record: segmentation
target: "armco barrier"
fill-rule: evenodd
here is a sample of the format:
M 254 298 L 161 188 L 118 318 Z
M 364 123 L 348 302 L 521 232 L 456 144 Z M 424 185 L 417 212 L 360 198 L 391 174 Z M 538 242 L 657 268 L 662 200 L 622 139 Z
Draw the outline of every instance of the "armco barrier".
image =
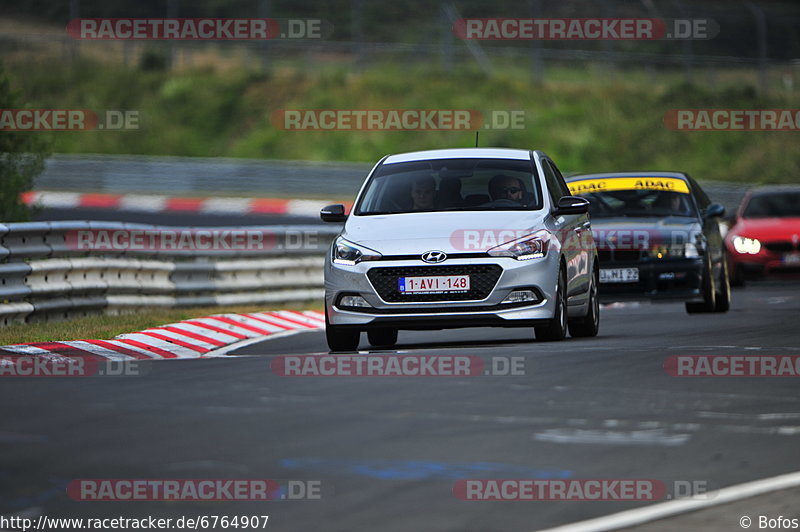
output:
M 0 326 L 17 322 L 52 320 L 101 312 L 115 313 L 139 307 L 164 307 L 251 304 L 314 300 L 322 297 L 324 256 L 339 229 L 335 226 L 300 225 L 260 226 L 227 228 L 174 227 L 108 222 L 61 221 L 9 224 L 0 225 Z M 75 231 L 100 231 L 124 234 L 137 230 L 195 234 L 202 231 L 259 233 L 260 248 L 248 249 L 245 245 L 238 248 L 201 249 L 155 246 L 150 249 L 93 249 L 75 244 Z

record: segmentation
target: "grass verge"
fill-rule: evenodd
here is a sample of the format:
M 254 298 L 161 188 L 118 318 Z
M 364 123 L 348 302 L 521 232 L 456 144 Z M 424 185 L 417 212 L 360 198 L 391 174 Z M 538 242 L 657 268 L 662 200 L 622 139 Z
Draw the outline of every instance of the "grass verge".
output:
M 490 117 L 493 111 L 525 111 L 523 129 L 481 129 L 480 145 L 540 149 L 550 154 L 564 172 L 592 172 L 634 170 L 675 170 L 688 172 L 698 179 L 749 183 L 800 183 L 800 159 L 796 132 L 701 131 L 697 132 L 673 131 L 664 126 L 665 112 L 674 109 L 727 108 L 734 109 L 800 109 L 800 91 L 774 91 L 759 95 L 745 76 L 741 84 L 713 89 L 672 81 L 656 81 L 624 76 L 603 83 L 585 77 L 537 84 L 519 70 L 507 69 L 490 77 L 469 68 L 447 74 L 431 67 L 375 64 L 360 75 L 332 67 L 315 71 L 287 67 L 265 72 L 234 70 L 142 71 L 135 67 L 113 66 L 87 60 L 71 62 L 44 60 L 6 63 L 7 69 L 30 107 L 49 108 L 127 109 L 140 111 L 140 130 L 107 132 L 103 130 L 49 133 L 53 153 L 96 153 L 374 162 L 387 153 L 475 145 L 475 131 L 285 131 L 272 123 L 273 113 L 282 109 L 475 109 Z

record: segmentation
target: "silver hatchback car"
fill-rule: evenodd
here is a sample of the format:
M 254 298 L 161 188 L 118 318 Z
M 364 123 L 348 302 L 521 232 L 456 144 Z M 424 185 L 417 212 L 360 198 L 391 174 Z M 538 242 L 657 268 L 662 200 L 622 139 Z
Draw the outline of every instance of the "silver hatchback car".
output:
M 554 162 L 542 151 L 490 148 L 471 148 L 424 151 L 387 156 L 380 160 L 367 177 L 348 216 L 343 205 L 326 206 L 321 213 L 322 221 L 345 222 L 342 233 L 335 239 L 325 264 L 325 305 L 327 342 L 332 351 L 357 350 L 361 331 L 366 331 L 370 345 L 386 347 L 396 344 L 398 329 L 413 330 L 492 326 L 507 327 L 533 327 L 538 340 L 563 340 L 568 330 L 572 336 L 596 336 L 599 326 L 598 261 L 585 199 L 572 196 Z

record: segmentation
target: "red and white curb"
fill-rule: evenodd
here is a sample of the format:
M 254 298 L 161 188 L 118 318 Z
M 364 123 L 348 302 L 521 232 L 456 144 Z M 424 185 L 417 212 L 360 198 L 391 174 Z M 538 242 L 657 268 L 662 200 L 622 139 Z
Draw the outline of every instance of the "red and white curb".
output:
M 160 195 L 87 193 L 50 191 L 32 191 L 21 194 L 22 203 L 32 206 L 59 208 L 97 208 L 146 212 L 184 212 L 214 214 L 281 214 L 297 216 L 318 216 L 321 207 L 338 202 L 333 200 L 221 197 L 200 198 L 194 197 L 176 197 Z
M 191 319 L 133 333 L 122 334 L 111 340 L 84 340 L 28 343 L 0 346 L 0 354 L 35 356 L 42 355 L 74 356 L 117 361 L 139 359 L 172 359 L 205 358 L 220 356 L 235 348 L 271 337 L 284 336 L 288 334 L 324 328 L 324 314 L 314 311 L 296 311 L 282 310 L 278 311 L 243 314 L 223 314 Z

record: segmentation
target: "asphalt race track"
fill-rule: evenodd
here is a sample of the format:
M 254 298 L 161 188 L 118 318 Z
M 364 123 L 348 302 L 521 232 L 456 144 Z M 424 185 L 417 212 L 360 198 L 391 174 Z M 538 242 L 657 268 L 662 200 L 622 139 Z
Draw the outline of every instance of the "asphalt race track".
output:
M 800 388 L 796 377 L 672 377 L 661 367 L 670 355 L 800 355 L 800 284 L 760 283 L 735 291 L 731 313 L 687 316 L 682 304 L 634 305 L 603 309 L 600 337 L 552 343 L 531 342 L 532 333 L 518 328 L 400 333 L 399 353 L 524 358 L 525 375 L 456 377 L 289 377 L 273 374 L 269 363 L 276 355 L 326 353 L 323 332 L 314 331 L 261 342 L 234 351 L 242 357 L 154 362 L 143 376 L 120 377 L 5 379 L 0 387 L 3 407 L 0 464 L 2 513 L 54 517 L 170 517 L 212 515 L 270 515 L 267 531 L 426 531 L 528 531 L 569 523 L 652 503 L 635 501 L 461 501 L 451 493 L 456 480 L 474 478 L 659 479 L 672 491 L 675 481 L 698 481 L 713 489 L 799 470 Z M 317 500 L 260 502 L 91 502 L 70 500 L 63 489 L 72 479 L 263 478 L 321 480 L 323 498 Z M 720 530 L 739 530 L 738 515 L 730 513 L 730 523 L 717 523 Z

